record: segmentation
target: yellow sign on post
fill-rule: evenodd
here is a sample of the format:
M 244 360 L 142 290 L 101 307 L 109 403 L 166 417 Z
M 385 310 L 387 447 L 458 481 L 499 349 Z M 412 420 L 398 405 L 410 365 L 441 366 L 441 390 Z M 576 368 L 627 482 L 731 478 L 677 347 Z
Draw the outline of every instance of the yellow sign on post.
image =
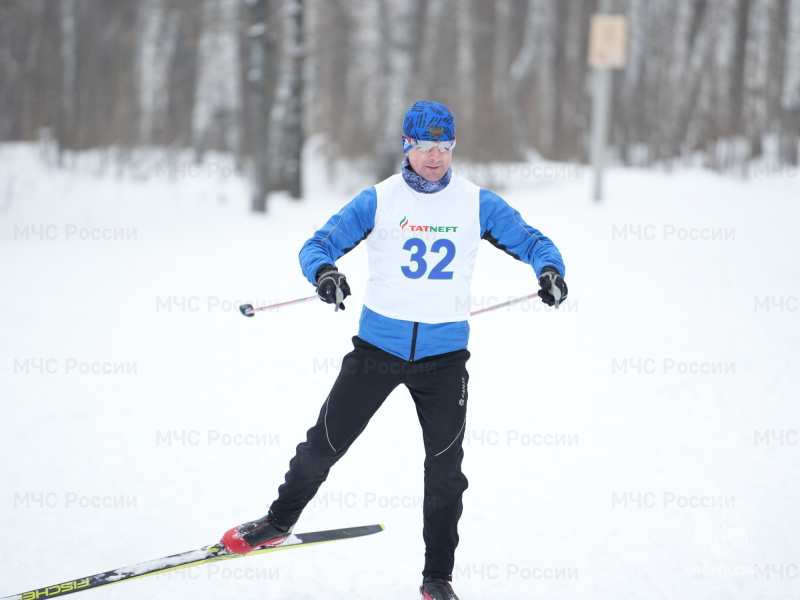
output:
M 624 16 L 599 14 L 592 16 L 591 23 L 588 62 L 591 67 L 613 69 L 621 69 L 625 67 L 627 54 L 627 20 Z

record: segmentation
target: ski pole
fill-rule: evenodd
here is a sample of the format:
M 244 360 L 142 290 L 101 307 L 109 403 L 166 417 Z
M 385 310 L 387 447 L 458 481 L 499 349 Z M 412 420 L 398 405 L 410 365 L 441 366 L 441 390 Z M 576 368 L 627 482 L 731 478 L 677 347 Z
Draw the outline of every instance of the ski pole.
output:
M 295 304 L 306 302 L 318 298 L 317 294 L 312 296 L 306 297 L 290 301 L 264 306 L 254 308 L 251 304 L 244 304 L 239 307 L 242 314 L 247 317 L 253 317 L 255 312 L 269 310 L 280 307 Z M 514 299 L 471 312 L 469 316 L 474 316 L 486 312 L 513 305 L 526 300 L 538 297 L 538 293 L 534 293 Z M 556 300 L 556 307 L 558 306 L 560 298 L 560 292 Z
M 538 297 L 538 293 L 533 293 L 528 295 L 510 300 L 505 302 L 493 305 L 479 310 L 473 311 L 470 314 L 470 316 L 475 316 L 475 315 L 494 310 L 515 304 L 529 299 Z
M 306 302 L 318 298 L 317 294 L 310 296 L 290 301 L 274 304 L 254 308 L 251 304 L 244 304 L 239 307 L 241 313 L 247 317 L 254 317 L 255 312 L 269 310 L 284 306 Z

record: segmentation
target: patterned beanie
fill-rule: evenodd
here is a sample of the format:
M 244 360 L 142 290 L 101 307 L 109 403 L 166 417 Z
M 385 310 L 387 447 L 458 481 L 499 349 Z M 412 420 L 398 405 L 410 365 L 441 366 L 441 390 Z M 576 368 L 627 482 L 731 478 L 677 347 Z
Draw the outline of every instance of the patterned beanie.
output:
M 419 101 L 412 106 L 405 116 L 403 130 L 404 135 L 416 140 L 439 141 L 454 140 L 456 134 L 454 117 L 448 108 L 442 104 L 430 101 Z M 403 151 L 406 152 L 413 147 L 404 136 L 403 139 Z

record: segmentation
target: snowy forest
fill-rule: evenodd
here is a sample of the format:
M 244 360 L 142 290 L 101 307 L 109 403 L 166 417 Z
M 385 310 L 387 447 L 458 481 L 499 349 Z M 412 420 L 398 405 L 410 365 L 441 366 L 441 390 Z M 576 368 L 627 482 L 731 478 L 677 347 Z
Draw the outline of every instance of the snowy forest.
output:
M 286 190 L 294 197 L 303 197 L 301 148 L 311 135 L 322 134 L 329 156 L 365 159 L 379 178 L 397 168 L 400 124 L 406 108 L 421 97 L 443 102 L 458 116 L 459 155 L 475 162 L 524 160 L 531 152 L 551 161 L 588 161 L 592 86 L 587 51 L 590 16 L 598 10 L 598 1 L 513 0 L 0 0 L 0 141 L 52 140 L 60 153 L 114 147 L 123 158 L 135 148 L 155 148 L 165 152 L 191 149 L 198 161 L 210 150 L 231 153 L 239 169 L 257 176 L 260 193 L 254 209 L 263 210 L 270 190 Z M 779 165 L 797 165 L 800 136 L 800 0 L 613 0 L 610 11 L 628 17 L 628 66 L 614 72 L 610 147 L 618 164 L 645 166 L 697 161 L 709 168 L 730 172 L 760 158 Z

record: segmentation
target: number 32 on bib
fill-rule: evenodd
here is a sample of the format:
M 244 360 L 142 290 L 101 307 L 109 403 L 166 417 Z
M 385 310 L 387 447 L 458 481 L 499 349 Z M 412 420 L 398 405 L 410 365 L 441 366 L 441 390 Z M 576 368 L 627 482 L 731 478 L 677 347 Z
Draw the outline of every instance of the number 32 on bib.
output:
M 438 239 L 431 243 L 430 252 L 439 254 L 444 253 L 427 275 L 428 279 L 448 280 L 453 278 L 453 272 L 444 269 L 454 260 L 456 249 L 454 243 L 448 239 Z M 401 270 L 405 276 L 411 279 L 419 279 L 426 275 L 428 266 L 425 255 L 428 250 L 424 241 L 419 238 L 412 238 L 407 240 L 403 246 L 404 250 L 411 251 L 410 259 L 417 267 L 402 266 Z

